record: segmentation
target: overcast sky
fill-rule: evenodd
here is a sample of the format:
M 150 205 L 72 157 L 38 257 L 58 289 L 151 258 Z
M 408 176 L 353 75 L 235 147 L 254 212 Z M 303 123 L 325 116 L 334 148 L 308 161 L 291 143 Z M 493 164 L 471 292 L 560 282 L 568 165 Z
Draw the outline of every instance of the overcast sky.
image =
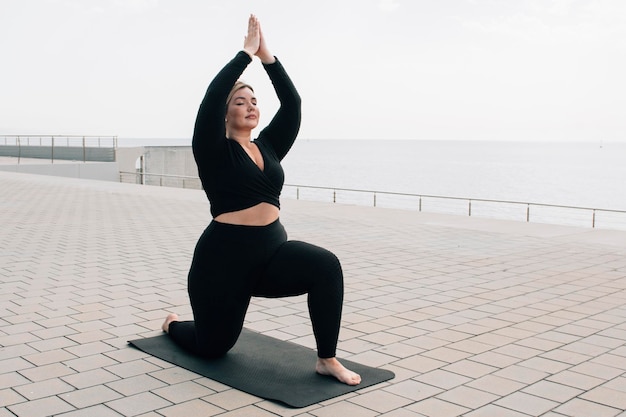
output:
M 456 139 L 626 141 L 626 0 L 209 0 L 0 0 L 0 134 L 47 134 L 116 135 L 122 138 L 190 138 L 197 110 L 211 77 L 242 48 L 249 12 L 259 15 L 270 49 L 282 61 L 303 98 L 303 120 L 300 139 Z M 267 123 L 278 106 L 270 84 L 257 59 L 241 77 L 254 85 L 261 109 L 261 124 Z

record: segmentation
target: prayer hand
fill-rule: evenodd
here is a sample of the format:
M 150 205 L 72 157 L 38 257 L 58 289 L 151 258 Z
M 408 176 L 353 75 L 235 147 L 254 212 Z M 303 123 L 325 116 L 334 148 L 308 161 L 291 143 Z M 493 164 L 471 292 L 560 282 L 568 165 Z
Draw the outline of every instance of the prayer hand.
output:
M 258 52 L 261 44 L 261 39 L 260 26 L 257 18 L 255 15 L 251 14 L 248 21 L 248 30 L 247 34 L 244 39 L 244 45 L 243 50 L 248 53 L 251 57 L 255 56 Z
M 260 42 L 259 47 L 255 55 L 260 58 L 262 62 L 266 64 L 270 64 L 274 62 L 275 58 L 273 54 L 269 51 L 265 38 L 261 29 L 260 23 L 257 25 L 259 26 Z

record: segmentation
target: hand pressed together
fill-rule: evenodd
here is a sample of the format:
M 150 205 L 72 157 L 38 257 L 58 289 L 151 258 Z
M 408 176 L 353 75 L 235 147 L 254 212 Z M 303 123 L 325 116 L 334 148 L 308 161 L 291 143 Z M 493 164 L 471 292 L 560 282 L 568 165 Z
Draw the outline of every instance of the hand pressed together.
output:
M 248 22 L 248 31 L 245 37 L 243 50 L 248 53 L 251 57 L 256 56 L 265 64 L 270 64 L 274 62 L 275 58 L 269 50 L 265 39 L 262 32 L 260 23 L 258 19 L 255 15 L 250 15 Z

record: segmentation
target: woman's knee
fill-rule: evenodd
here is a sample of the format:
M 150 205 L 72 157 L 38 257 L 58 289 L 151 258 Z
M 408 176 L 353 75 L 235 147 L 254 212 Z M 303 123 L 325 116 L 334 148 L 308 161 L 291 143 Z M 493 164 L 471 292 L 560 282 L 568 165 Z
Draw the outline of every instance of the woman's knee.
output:
M 199 356 L 211 359 L 221 357 L 227 354 L 231 350 L 235 343 L 231 343 L 222 345 L 212 343 L 212 344 L 201 345 L 197 347 Z
M 334 285 L 343 285 L 343 273 L 341 263 L 338 257 L 332 252 L 324 248 L 313 246 L 314 249 L 311 252 L 311 256 L 309 259 L 308 269 L 313 276 L 314 274 L 314 280 L 318 282 L 323 282 L 325 281 Z
M 216 326 L 212 329 L 201 328 L 197 329 L 197 337 L 196 350 L 198 355 L 208 358 L 215 358 L 223 356 L 235 346 L 241 332 L 241 327 L 234 323 L 233 326 L 228 328 L 220 328 L 220 326 Z
M 332 252 L 328 250 L 322 248 L 323 254 L 318 261 L 321 268 L 325 268 L 328 272 L 333 274 L 342 275 L 342 270 L 341 263 L 338 257 Z

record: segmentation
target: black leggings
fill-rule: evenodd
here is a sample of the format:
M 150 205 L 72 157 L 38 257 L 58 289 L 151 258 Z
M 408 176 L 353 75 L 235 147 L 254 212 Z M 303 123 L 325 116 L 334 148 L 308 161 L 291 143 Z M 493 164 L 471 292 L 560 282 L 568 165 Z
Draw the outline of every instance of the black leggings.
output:
M 205 230 L 197 243 L 188 277 L 188 288 L 194 321 L 171 322 L 168 333 L 179 345 L 196 354 L 207 357 L 221 356 L 233 347 L 240 334 L 251 296 L 280 297 L 308 294 L 308 306 L 317 347 L 318 358 L 330 358 L 335 356 L 341 318 L 343 299 L 343 276 L 341 266 L 336 256 L 327 250 L 304 242 L 287 240 L 287 235 L 281 223 L 277 220 L 266 226 L 243 226 L 226 224 L 213 221 Z

